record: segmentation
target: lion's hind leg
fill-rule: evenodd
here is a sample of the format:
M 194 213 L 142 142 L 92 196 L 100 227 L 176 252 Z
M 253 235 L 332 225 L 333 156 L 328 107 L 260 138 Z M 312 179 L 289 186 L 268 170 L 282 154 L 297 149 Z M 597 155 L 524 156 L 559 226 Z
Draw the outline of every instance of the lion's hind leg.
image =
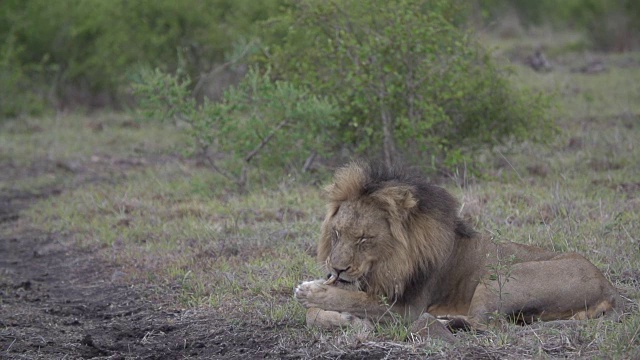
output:
M 585 258 L 577 254 L 572 253 L 560 255 L 549 260 L 518 263 L 514 264 L 503 274 L 490 274 L 485 280 L 480 282 L 473 295 L 469 311 L 471 322 L 485 323 L 496 313 L 512 317 L 517 322 L 528 323 L 538 320 L 551 320 L 595 318 L 619 309 L 620 298 L 616 290 L 598 269 Z

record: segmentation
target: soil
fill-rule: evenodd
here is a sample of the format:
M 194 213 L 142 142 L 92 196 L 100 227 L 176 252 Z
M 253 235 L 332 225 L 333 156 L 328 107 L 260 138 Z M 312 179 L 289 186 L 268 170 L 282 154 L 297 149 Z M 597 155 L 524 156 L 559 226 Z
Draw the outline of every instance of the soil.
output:
M 0 191 L 0 359 L 176 359 L 193 358 L 212 359 L 309 358 L 373 359 L 389 356 L 408 356 L 399 354 L 400 349 L 367 346 L 343 351 L 315 341 L 299 343 L 286 334 L 289 329 L 227 318 L 214 309 L 176 309 L 157 301 L 158 295 L 151 297 L 148 285 L 125 283 L 116 267 L 102 259 L 95 251 L 77 248 L 64 235 L 47 233 L 25 226 L 21 220 L 21 211 L 35 204 L 37 200 L 61 193 L 65 189 L 49 189 L 36 193 L 9 193 Z M 2 177 L 12 176 L 17 171 L 5 171 Z M 29 175 L 27 170 L 15 179 Z

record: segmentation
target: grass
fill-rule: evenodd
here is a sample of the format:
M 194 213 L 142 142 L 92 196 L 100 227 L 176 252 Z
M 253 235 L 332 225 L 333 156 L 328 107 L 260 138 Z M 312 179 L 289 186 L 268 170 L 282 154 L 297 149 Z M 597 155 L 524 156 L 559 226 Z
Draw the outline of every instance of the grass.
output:
M 502 323 L 484 334 L 466 333 L 457 335 L 460 341 L 456 348 L 403 342 L 408 330 L 401 322 L 367 336 L 346 331 L 328 332 L 304 328 L 304 311 L 292 298 L 292 288 L 300 281 L 322 276 L 314 259 L 315 244 L 325 209 L 320 188 L 292 178 L 265 180 L 243 196 L 233 192 L 234 185 L 216 173 L 179 154 L 188 141 L 175 126 L 133 122 L 130 116 L 118 114 L 68 115 L 3 123 L 0 133 L 0 161 L 12 164 L 13 173 L 0 176 L 0 192 L 19 191 L 36 193 L 52 187 L 64 188 L 60 195 L 39 202 L 27 211 L 27 226 L 66 235 L 80 246 L 98 250 L 105 259 L 116 264 L 129 282 L 144 283 L 155 289 L 158 298 L 183 308 L 212 307 L 233 318 L 281 326 L 284 337 L 303 343 L 328 342 L 342 349 L 365 345 L 399 347 L 408 353 L 448 357 L 593 357 L 634 358 L 640 347 L 640 315 L 636 306 L 640 296 L 640 140 L 640 66 L 611 66 L 608 72 L 590 75 L 572 72 L 571 58 L 580 61 L 584 55 L 563 52 L 568 45 L 544 38 L 564 62 L 548 74 L 538 74 L 523 66 L 514 65 L 516 81 L 555 93 L 560 105 L 557 122 L 562 134 L 545 144 L 521 143 L 477 155 L 482 169 L 479 177 L 461 176 L 443 184 L 463 200 L 463 213 L 480 229 L 501 240 L 511 240 L 561 251 L 577 251 L 593 261 L 630 301 L 630 313 L 621 324 L 605 320 L 587 321 L 572 327 L 524 328 Z M 620 61 L 620 55 L 597 55 L 613 64 Z M 639 54 L 626 54 L 628 58 L 640 59 Z

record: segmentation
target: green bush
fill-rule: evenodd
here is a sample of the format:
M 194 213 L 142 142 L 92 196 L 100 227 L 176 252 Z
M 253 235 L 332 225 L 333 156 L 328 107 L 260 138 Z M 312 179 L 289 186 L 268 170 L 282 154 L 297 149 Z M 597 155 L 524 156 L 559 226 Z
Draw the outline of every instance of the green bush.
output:
M 571 0 L 561 6 L 557 22 L 568 21 L 576 24 L 579 28 L 584 29 L 594 49 L 605 51 L 626 51 L 640 48 L 640 2 L 633 0 Z
M 19 42 L 11 28 L 16 19 L 19 10 L 20 0 L 7 0 L 0 4 L 0 36 L 4 41 L 0 45 L 0 120 L 18 116 L 22 114 L 36 114 L 41 112 L 43 107 L 43 100 L 34 90 L 34 82 L 40 79 L 42 67 L 39 63 L 33 63 L 25 67 L 21 62 L 21 57 L 24 53 L 24 49 Z
M 342 112 L 337 137 L 360 153 L 379 151 L 388 164 L 401 157 L 414 162 L 432 158 L 434 163 L 456 164 L 464 159 L 461 149 L 471 150 L 479 146 L 499 144 L 514 137 L 520 139 L 546 135 L 552 128 L 551 119 L 545 114 L 546 100 L 542 95 L 516 90 L 487 54 L 470 35 L 460 28 L 456 14 L 464 11 L 463 2 L 448 0 L 352 0 L 326 1 L 301 0 L 296 2 L 285 16 L 269 23 L 272 33 L 286 34 L 282 42 L 270 44 L 268 61 L 281 78 L 311 89 L 318 94 L 334 97 Z
M 193 78 L 211 70 L 214 65 L 223 61 L 235 42 L 254 36 L 256 21 L 263 20 L 280 11 L 283 0 L 266 0 L 257 2 L 252 0 L 132 0 L 3 0 L 0 4 L 0 38 L 14 38 L 15 48 L 20 50 L 15 57 L 16 64 L 22 67 L 27 79 L 41 87 L 40 80 L 44 80 L 48 91 L 60 102 L 74 101 L 73 96 L 89 94 L 107 96 L 111 105 L 127 98 L 128 77 L 140 66 L 157 67 L 169 72 L 174 72 L 181 66 Z M 39 65 L 54 70 L 46 73 L 46 78 L 32 78 L 28 69 Z
M 0 120 L 8 118 L 16 117 L 20 115 L 35 115 L 40 114 L 45 110 L 44 94 L 38 94 L 38 90 L 42 92 L 43 86 L 38 89 L 34 83 L 42 75 L 44 71 L 43 67 L 36 64 L 29 67 L 21 66 L 18 60 L 21 49 L 16 46 L 15 37 L 9 36 L 0 47 Z
M 510 10 L 515 10 L 520 20 L 525 26 L 538 25 L 552 25 L 557 28 L 573 28 L 583 31 L 594 49 L 608 51 L 622 51 L 640 48 L 640 2 L 636 0 L 565 0 L 561 1 L 553 0 L 477 0 L 476 7 L 491 21 L 495 20 Z
M 147 119 L 185 121 L 193 142 L 192 150 L 206 159 L 213 168 L 234 182 L 242 192 L 247 188 L 247 172 L 251 167 L 281 175 L 292 169 L 302 169 L 319 154 L 323 155 L 331 149 L 335 109 L 332 103 L 288 82 L 270 80 L 268 72 L 262 74 L 253 68 L 238 86 L 229 88 L 221 102 L 206 101 L 199 107 L 189 91 L 189 81 L 157 70 L 144 72 L 140 83 L 134 85 L 135 93 L 140 99 L 141 109 Z

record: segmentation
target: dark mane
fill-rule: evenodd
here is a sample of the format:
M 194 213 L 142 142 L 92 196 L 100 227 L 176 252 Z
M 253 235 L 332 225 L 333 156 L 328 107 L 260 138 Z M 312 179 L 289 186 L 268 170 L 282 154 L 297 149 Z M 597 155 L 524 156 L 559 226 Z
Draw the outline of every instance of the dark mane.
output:
M 464 237 L 471 237 L 475 235 L 475 231 L 459 215 L 460 204 L 456 198 L 443 188 L 428 181 L 423 174 L 412 168 L 398 166 L 388 167 L 379 162 L 358 162 L 364 171 L 365 177 L 361 195 L 365 196 L 370 195 L 383 188 L 392 185 L 403 185 L 411 187 L 414 195 L 418 201 L 418 207 L 419 211 L 443 222 L 451 225 L 459 236 Z

